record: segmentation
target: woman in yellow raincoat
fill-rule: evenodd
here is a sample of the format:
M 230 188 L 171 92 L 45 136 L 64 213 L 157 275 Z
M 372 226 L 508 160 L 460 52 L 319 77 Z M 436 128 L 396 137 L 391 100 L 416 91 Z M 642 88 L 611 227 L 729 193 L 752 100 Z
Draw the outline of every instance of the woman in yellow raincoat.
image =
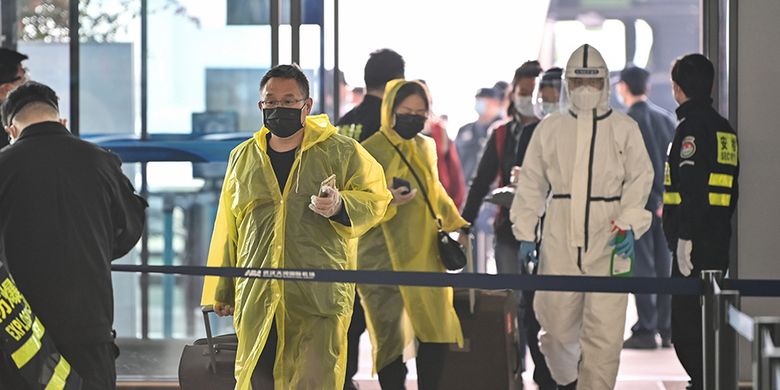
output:
M 208 261 L 212 266 L 352 270 L 356 269 L 357 239 L 381 220 L 391 197 L 387 189 L 381 166 L 354 140 L 338 135 L 326 115 L 308 116 L 312 102 L 308 95 L 308 83 L 299 88 L 287 79 L 306 80 L 304 75 L 284 64 L 281 82 L 271 78 L 263 90 L 285 86 L 272 98 L 264 96 L 264 104 L 278 106 L 304 118 L 302 140 L 296 151 L 286 184 L 281 192 L 269 154 L 270 129 L 266 126 L 231 152 L 219 205 Z M 204 286 L 204 305 L 214 298 L 216 306 L 233 306 L 234 324 L 239 339 L 235 370 L 238 390 L 253 388 L 253 374 L 274 324 L 278 339 L 273 372 L 274 389 L 318 389 L 341 390 L 344 382 L 347 346 L 346 337 L 354 302 L 354 284 L 286 281 L 238 278 L 219 278 L 215 293 Z M 309 208 L 312 197 L 319 193 L 323 180 L 335 174 L 335 185 L 350 223 L 345 224 L 323 217 Z M 303 107 L 285 108 L 283 104 L 298 105 L 303 102 Z M 264 109 L 264 117 L 277 114 Z
M 430 109 L 429 96 L 425 85 L 417 81 L 394 80 L 387 84 L 382 106 L 380 131 L 364 141 L 363 146 L 384 166 L 385 176 L 394 198 L 389 207 L 382 224 L 365 234 L 359 244 L 358 267 L 365 270 L 379 270 L 445 272 L 436 243 L 437 224 L 430 212 L 422 193 L 426 192 L 445 231 L 451 232 L 466 226 L 467 222 L 461 218 L 457 208 L 439 181 L 436 160 L 436 147 L 433 139 L 420 135 Z M 461 327 L 453 306 L 452 288 L 358 285 L 373 347 L 374 368 L 384 389 L 403 388 L 406 372 L 404 360 L 414 354 L 415 340 L 420 344 L 417 353 L 418 386 L 421 390 L 436 389 L 443 370 L 445 353 L 450 343 L 462 344 Z M 419 185 L 394 146 L 399 149 L 423 183 L 425 191 L 418 191 Z M 405 179 L 412 188 L 393 188 L 393 178 Z

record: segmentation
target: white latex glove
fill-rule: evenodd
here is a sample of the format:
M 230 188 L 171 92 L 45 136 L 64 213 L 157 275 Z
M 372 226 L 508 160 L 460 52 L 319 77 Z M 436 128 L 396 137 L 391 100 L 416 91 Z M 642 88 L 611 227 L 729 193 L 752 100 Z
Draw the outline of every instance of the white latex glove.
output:
M 518 183 L 521 170 L 521 166 L 513 166 L 510 175 L 510 185 L 514 186 Z
M 330 187 L 324 187 L 322 190 L 326 196 L 321 197 L 319 196 L 312 196 L 309 208 L 316 213 L 326 218 L 330 218 L 339 212 L 342 206 L 342 202 L 340 194 L 337 189 Z
M 691 260 L 691 256 L 693 245 L 691 240 L 685 240 L 679 239 L 677 243 L 677 249 L 676 249 L 678 268 L 682 275 L 686 276 L 686 277 L 690 275 L 693 268 L 693 265 Z
M 417 189 L 413 189 L 405 195 L 401 193 L 409 190 L 405 187 L 393 188 L 388 187 L 391 193 L 392 193 L 393 197 L 390 204 L 397 206 L 402 205 L 411 201 L 415 197 L 417 193 Z

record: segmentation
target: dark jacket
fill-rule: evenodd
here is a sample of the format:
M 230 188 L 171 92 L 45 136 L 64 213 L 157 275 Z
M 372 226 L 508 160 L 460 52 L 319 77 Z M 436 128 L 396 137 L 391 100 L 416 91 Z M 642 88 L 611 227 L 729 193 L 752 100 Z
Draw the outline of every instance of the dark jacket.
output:
M 647 202 L 646 209 L 654 213 L 663 202 L 664 183 L 663 185 L 665 165 L 670 143 L 674 134 L 676 124 L 670 113 L 648 101 L 636 103 L 630 107 L 627 113 L 638 124 L 655 173 L 654 179 L 650 195 Z
M 738 199 L 738 145 L 736 133 L 727 120 L 718 114 L 711 105 L 712 100 L 689 100 L 677 109 L 677 116 L 680 121 L 675 134 L 668 162 L 668 174 L 665 178 L 664 211 L 663 218 L 665 234 L 671 249 L 675 250 L 678 239 L 693 240 L 693 259 L 694 271 L 711 268 L 725 270 L 728 265 L 728 251 L 731 234 L 731 218 Z
M 26 127 L 15 144 L 0 151 L 0 253 L 19 287 L 51 334 L 57 345 L 110 342 L 113 322 L 113 297 L 110 262 L 128 253 L 140 238 L 144 226 L 146 202 L 135 194 L 132 184 L 122 172 L 120 159 L 116 155 L 71 135 L 65 127 L 56 122 L 45 122 Z
M 491 127 L 502 118 L 496 117 L 490 123 L 482 124 L 478 122 L 472 122 L 461 127 L 458 132 L 455 141 L 458 154 L 460 158 L 463 173 L 466 183 L 467 188 L 471 186 L 471 180 L 476 174 L 477 168 L 482 151 L 485 150 L 487 139 L 489 135 L 488 131 Z
M 518 154 L 524 155 L 532 135 L 538 123 L 536 122 L 523 127 L 515 120 L 500 126 L 490 135 L 480 158 L 476 173 L 473 178 L 466 202 L 462 212 L 463 218 L 472 224 L 476 218 L 485 197 L 490 191 L 491 185 L 497 181 L 500 187 L 509 185 L 511 170 L 517 163 Z M 495 232 L 497 240 L 504 242 L 515 242 L 509 218 L 509 210 L 501 207 L 495 221 Z M 499 138 L 503 138 L 504 145 L 500 157 L 497 143 Z M 496 136 L 503 131 L 505 135 L 500 137 Z
M 361 142 L 368 138 L 379 130 L 381 123 L 381 98 L 371 95 L 366 95 L 361 103 L 353 108 L 337 121 L 336 126 L 339 127 L 351 125 L 359 126 L 357 140 Z

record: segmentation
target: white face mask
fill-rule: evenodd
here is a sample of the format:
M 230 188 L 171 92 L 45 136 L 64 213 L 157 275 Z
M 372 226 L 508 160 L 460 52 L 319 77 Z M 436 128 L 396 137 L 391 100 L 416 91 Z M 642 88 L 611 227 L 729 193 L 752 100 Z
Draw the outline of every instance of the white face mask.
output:
M 515 96 L 513 99 L 513 103 L 516 110 L 522 115 L 526 117 L 531 117 L 535 116 L 532 98 L 531 96 Z
M 552 113 L 557 112 L 560 110 L 560 104 L 558 103 L 544 102 L 542 104 L 542 110 L 541 110 L 543 115 L 548 115 Z
M 579 87 L 570 92 L 570 96 L 573 107 L 579 110 L 591 110 L 596 108 L 601 101 L 602 91 L 592 86 L 582 86 L 584 87 Z

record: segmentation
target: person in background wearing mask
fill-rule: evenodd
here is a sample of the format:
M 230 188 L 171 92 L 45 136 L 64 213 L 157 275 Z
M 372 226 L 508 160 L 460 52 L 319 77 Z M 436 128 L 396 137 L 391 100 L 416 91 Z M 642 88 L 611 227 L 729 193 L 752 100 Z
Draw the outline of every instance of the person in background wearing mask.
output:
M 0 48 L 0 104 L 4 103 L 9 93 L 29 80 L 29 76 L 27 70 L 22 64 L 23 61 L 28 59 L 28 56 L 7 48 Z M 0 150 L 9 144 L 9 138 L 5 135 L 0 135 Z
M 367 233 L 359 242 L 358 267 L 363 270 L 376 270 L 446 272 L 439 255 L 437 244 L 438 218 L 444 231 L 452 232 L 467 226 L 467 222 L 461 218 L 455 205 L 438 179 L 436 160 L 436 147 L 433 140 L 420 134 L 430 113 L 430 97 L 425 85 L 418 81 L 395 80 L 387 84 L 382 110 L 382 128 L 364 143 L 365 148 L 382 164 L 393 199 L 381 224 Z M 379 381 L 383 390 L 404 389 L 407 371 L 404 359 L 414 355 L 414 348 L 417 343 L 417 364 L 418 388 L 422 390 L 438 389 L 450 343 L 463 344 L 463 338 L 460 323 L 453 306 L 453 292 L 451 288 L 362 285 L 357 286 L 362 299 L 373 347 L 374 369 L 379 375 Z
M 405 61 L 401 55 L 390 49 L 381 49 L 371 53 L 364 69 L 364 79 L 366 87 L 366 93 L 361 103 L 348 112 L 335 123 L 341 134 L 348 135 L 362 142 L 379 130 L 381 105 L 386 83 L 392 79 L 404 78 L 405 70 Z M 354 363 L 357 363 L 357 354 L 354 354 L 355 359 Z M 354 355 L 350 354 L 350 362 Z
M 713 108 L 711 96 L 715 70 L 711 61 L 701 54 L 689 54 L 677 60 L 672 67 L 671 74 L 674 98 L 680 105 L 676 111 L 679 124 L 675 132 L 666 168 L 663 220 L 664 231 L 673 257 L 672 277 L 699 280 L 701 270 L 721 270 L 725 275 L 729 265 L 731 230 L 731 219 L 738 201 L 739 154 L 737 134 L 726 119 Z M 677 356 L 691 379 L 688 389 L 703 390 L 703 380 L 701 307 L 698 296 L 672 296 L 672 340 Z
M 391 199 L 381 167 L 355 140 L 337 134 L 326 115 L 309 116 L 314 102 L 309 95 L 309 81 L 296 65 L 279 65 L 268 71 L 261 80 L 261 101 L 257 104 L 263 113 L 263 128 L 231 152 L 218 209 L 208 260 L 209 266 L 269 268 L 356 270 L 357 239 L 381 220 Z M 238 278 L 219 278 L 213 297 L 215 313 L 222 316 L 234 314 L 234 325 L 238 338 L 235 369 L 238 389 L 343 389 L 347 355 L 347 333 L 354 303 L 354 283 L 318 283 Z
M 674 133 L 675 123 L 670 114 L 647 99 L 649 71 L 636 67 L 628 67 L 621 72 L 620 81 L 616 86 L 617 95 L 621 104 L 628 108 L 627 114 L 638 123 L 642 135 L 655 172 L 652 189 L 646 208 L 654 214 L 650 230 L 640 239 L 636 241 L 636 260 L 633 275 L 640 277 L 652 277 L 667 278 L 671 276 L 671 255 L 664 235 L 661 217 L 663 204 L 664 180 L 664 170 L 667 152 Z M 671 295 L 636 294 L 636 303 L 638 322 L 632 326 L 632 336 L 624 342 L 623 348 L 636 349 L 654 349 L 658 347 L 655 336 L 660 333 L 663 348 L 671 348 Z
M 493 88 L 481 88 L 476 95 L 475 110 L 479 116 L 476 122 L 469 123 L 460 128 L 456 137 L 455 141 L 458 153 L 461 159 L 463 174 L 467 181 L 466 186 L 469 187 L 471 178 L 474 176 L 479 160 L 480 154 L 488 137 L 488 130 L 494 122 L 501 120 L 501 102 L 503 97 L 501 92 Z
M 390 49 L 381 49 L 371 53 L 364 69 L 364 79 L 366 86 L 366 93 L 361 103 L 344 115 L 336 124 L 340 134 L 348 136 L 363 142 L 379 130 L 381 121 L 381 110 L 382 100 L 387 82 L 395 79 L 404 78 L 405 68 L 405 62 L 402 56 Z M 357 390 L 357 386 L 352 379 L 358 370 L 360 337 L 366 330 L 366 320 L 359 294 L 356 294 L 353 314 L 348 333 L 348 353 L 345 385 L 343 390 Z
M 515 152 L 517 148 L 517 142 L 527 126 L 538 121 L 532 100 L 536 77 L 543 71 L 538 61 L 528 61 L 518 68 L 514 75 L 510 96 L 513 103 L 510 105 L 508 114 L 512 119 L 496 128 L 490 135 L 480 157 L 476 173 L 473 178 L 466 201 L 462 211 L 462 218 L 473 224 L 477 218 L 485 197 L 496 182 L 501 187 L 509 185 L 511 171 L 515 163 Z M 520 273 L 516 256 L 519 244 L 513 236 L 507 208 L 500 207 L 494 223 L 495 240 L 494 247 L 496 265 L 498 273 L 516 274 Z M 521 346 L 518 357 L 524 369 L 525 337 L 521 337 Z M 523 308 L 521 305 L 518 309 L 518 322 L 522 324 Z M 520 293 L 518 292 L 518 303 L 520 303 Z M 521 328 L 521 335 L 525 333 Z
M 609 73 L 602 56 L 595 48 L 586 44 L 575 50 L 568 61 L 565 72 L 569 111 L 549 114 L 537 127 L 528 147 L 518 179 L 510 216 L 515 236 L 520 242 L 519 257 L 522 262 L 537 262 L 534 253 L 537 248 L 539 218 L 545 216 L 540 249 L 539 275 L 610 276 L 623 272 L 611 266 L 611 254 L 625 258 L 633 257 L 634 239 L 642 236 L 651 226 L 651 212 L 644 210 L 653 180 L 653 170 L 638 127 L 628 116 L 612 111 L 608 104 L 609 90 Z M 615 387 L 623 338 L 627 301 L 627 294 L 561 292 L 538 291 L 534 300 L 536 315 L 542 327 L 540 345 L 553 378 L 561 389 L 610 389 Z M 613 245 L 618 234 L 623 238 L 619 244 Z

